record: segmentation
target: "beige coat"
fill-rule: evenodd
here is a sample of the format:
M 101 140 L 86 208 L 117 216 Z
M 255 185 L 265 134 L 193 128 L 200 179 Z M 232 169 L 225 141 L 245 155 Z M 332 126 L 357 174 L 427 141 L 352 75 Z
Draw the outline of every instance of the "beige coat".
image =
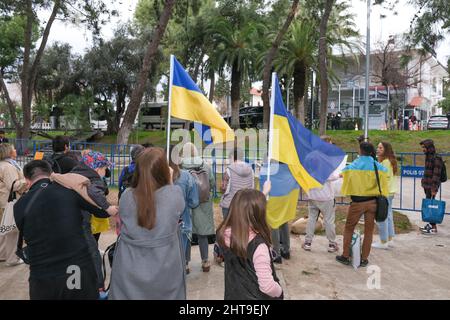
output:
M 9 194 L 13 183 L 15 181 L 14 187 L 13 191 L 16 191 L 17 198 L 26 191 L 27 187 L 26 181 L 21 170 L 20 170 L 10 163 L 6 161 L 0 161 L 0 208 L 5 208 L 8 201 Z
M 89 203 L 97 207 L 99 207 L 89 196 L 87 190 L 87 186 L 90 185 L 90 180 L 82 175 L 74 173 L 70 173 L 62 174 L 52 173 L 50 179 L 55 182 L 69 189 L 73 190 L 79 194 L 85 200 Z

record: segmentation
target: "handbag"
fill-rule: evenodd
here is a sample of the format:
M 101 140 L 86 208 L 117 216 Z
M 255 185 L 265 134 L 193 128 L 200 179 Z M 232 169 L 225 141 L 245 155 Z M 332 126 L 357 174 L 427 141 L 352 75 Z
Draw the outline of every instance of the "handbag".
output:
M 445 208 L 446 204 L 444 201 L 440 201 L 435 199 L 423 199 L 422 202 L 422 220 L 425 222 L 437 224 L 441 224 L 443 220 L 445 212 Z
M 384 222 L 387 218 L 388 214 L 389 204 L 388 200 L 386 197 L 382 195 L 379 177 L 378 170 L 375 162 L 374 161 L 374 165 L 377 183 L 380 195 L 376 197 L 377 208 L 376 212 L 375 219 L 378 222 Z
M 16 224 L 14 217 L 14 204 L 16 203 L 17 199 L 16 194 L 13 190 L 15 182 L 18 180 L 14 181 L 11 187 L 10 192 L 6 206 L 5 206 L 3 214 L 0 225 L 0 235 L 5 235 L 16 229 L 17 229 Z

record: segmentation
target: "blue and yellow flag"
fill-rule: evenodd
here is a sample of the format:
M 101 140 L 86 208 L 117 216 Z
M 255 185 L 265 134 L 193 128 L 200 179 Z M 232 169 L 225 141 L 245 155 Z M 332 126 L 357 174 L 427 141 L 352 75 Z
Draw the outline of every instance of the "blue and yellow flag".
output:
M 172 57 L 172 61 L 171 66 L 172 70 L 171 95 L 170 99 L 171 107 L 171 116 L 181 119 L 196 122 L 201 124 L 203 128 L 210 127 L 212 139 L 215 143 L 220 143 L 234 140 L 234 133 L 226 122 L 198 87 L 175 57 Z M 203 139 L 203 132 L 201 134 Z
M 283 224 L 295 218 L 300 189 L 299 185 L 292 175 L 287 165 L 279 163 L 272 163 L 270 172 L 271 190 L 269 194 L 269 199 L 267 205 L 267 215 L 266 213 L 267 222 L 272 229 L 277 229 Z M 264 184 L 267 179 L 267 166 L 265 166 L 261 169 L 260 176 L 260 190 L 262 190 Z
M 273 124 L 272 128 L 273 132 L 273 149 L 272 158 L 288 165 L 291 172 L 301 187 L 307 192 L 311 189 L 321 187 L 328 178 L 345 159 L 345 152 L 333 145 L 324 141 L 303 126 L 291 113 L 287 111 L 283 101 L 279 84 L 278 79 L 275 75 L 272 85 L 272 94 L 275 94 L 274 103 L 271 112 L 273 112 Z

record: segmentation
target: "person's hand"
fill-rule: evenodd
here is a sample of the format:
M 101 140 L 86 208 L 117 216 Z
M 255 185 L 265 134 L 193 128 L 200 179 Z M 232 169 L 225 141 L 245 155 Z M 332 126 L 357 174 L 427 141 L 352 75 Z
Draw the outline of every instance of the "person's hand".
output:
M 266 197 L 268 195 L 271 189 L 271 181 L 268 180 L 264 183 L 263 188 L 263 193 Z
M 116 216 L 118 214 L 119 210 L 120 209 L 116 206 L 111 206 L 105 211 L 111 216 Z
M 170 178 L 170 183 L 173 184 L 173 172 L 174 172 L 172 167 L 169 166 Z

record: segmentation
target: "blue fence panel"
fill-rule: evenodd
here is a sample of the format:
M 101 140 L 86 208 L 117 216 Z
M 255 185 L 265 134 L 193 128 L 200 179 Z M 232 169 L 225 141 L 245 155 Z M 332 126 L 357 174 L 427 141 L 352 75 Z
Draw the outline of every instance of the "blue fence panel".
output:
M 423 153 L 397 153 L 399 174 L 397 178 L 399 181 L 399 193 L 394 200 L 394 210 L 412 211 L 421 212 L 421 201 L 425 196 L 420 184 L 421 174 L 421 168 L 423 167 L 425 157 Z M 80 151 L 90 149 L 104 153 L 113 164 L 111 172 L 111 176 L 108 181 L 110 186 L 117 186 L 119 177 L 121 172 L 125 166 L 129 165 L 131 161 L 130 150 L 131 145 L 124 145 L 106 144 L 83 142 L 75 142 L 71 144 L 71 149 Z M 22 166 L 33 159 L 34 155 L 37 151 L 44 152 L 48 154 L 52 154 L 51 144 L 51 140 L 29 140 L 9 139 L 15 144 L 19 154 L 17 161 Z M 225 171 L 229 163 L 229 155 L 225 152 L 217 152 L 214 150 L 210 155 L 203 158 L 211 165 L 214 175 L 216 183 L 213 189 L 215 197 L 221 196 L 217 186 L 221 184 L 222 175 Z M 257 176 L 259 175 L 259 170 L 263 163 L 265 154 L 264 150 L 255 150 L 249 149 L 245 151 L 245 161 L 251 164 Z M 443 193 L 448 202 L 447 207 L 447 214 L 450 214 L 450 203 L 449 198 L 450 180 L 440 187 L 438 199 L 443 200 Z M 358 157 L 358 152 L 347 152 L 348 157 L 347 161 L 351 162 Z M 441 155 L 448 165 L 450 162 L 450 153 L 441 153 Z M 350 204 L 346 198 L 337 198 L 337 204 Z M 299 201 L 307 201 L 307 195 L 301 190 Z M 408 202 L 404 195 L 408 194 Z

